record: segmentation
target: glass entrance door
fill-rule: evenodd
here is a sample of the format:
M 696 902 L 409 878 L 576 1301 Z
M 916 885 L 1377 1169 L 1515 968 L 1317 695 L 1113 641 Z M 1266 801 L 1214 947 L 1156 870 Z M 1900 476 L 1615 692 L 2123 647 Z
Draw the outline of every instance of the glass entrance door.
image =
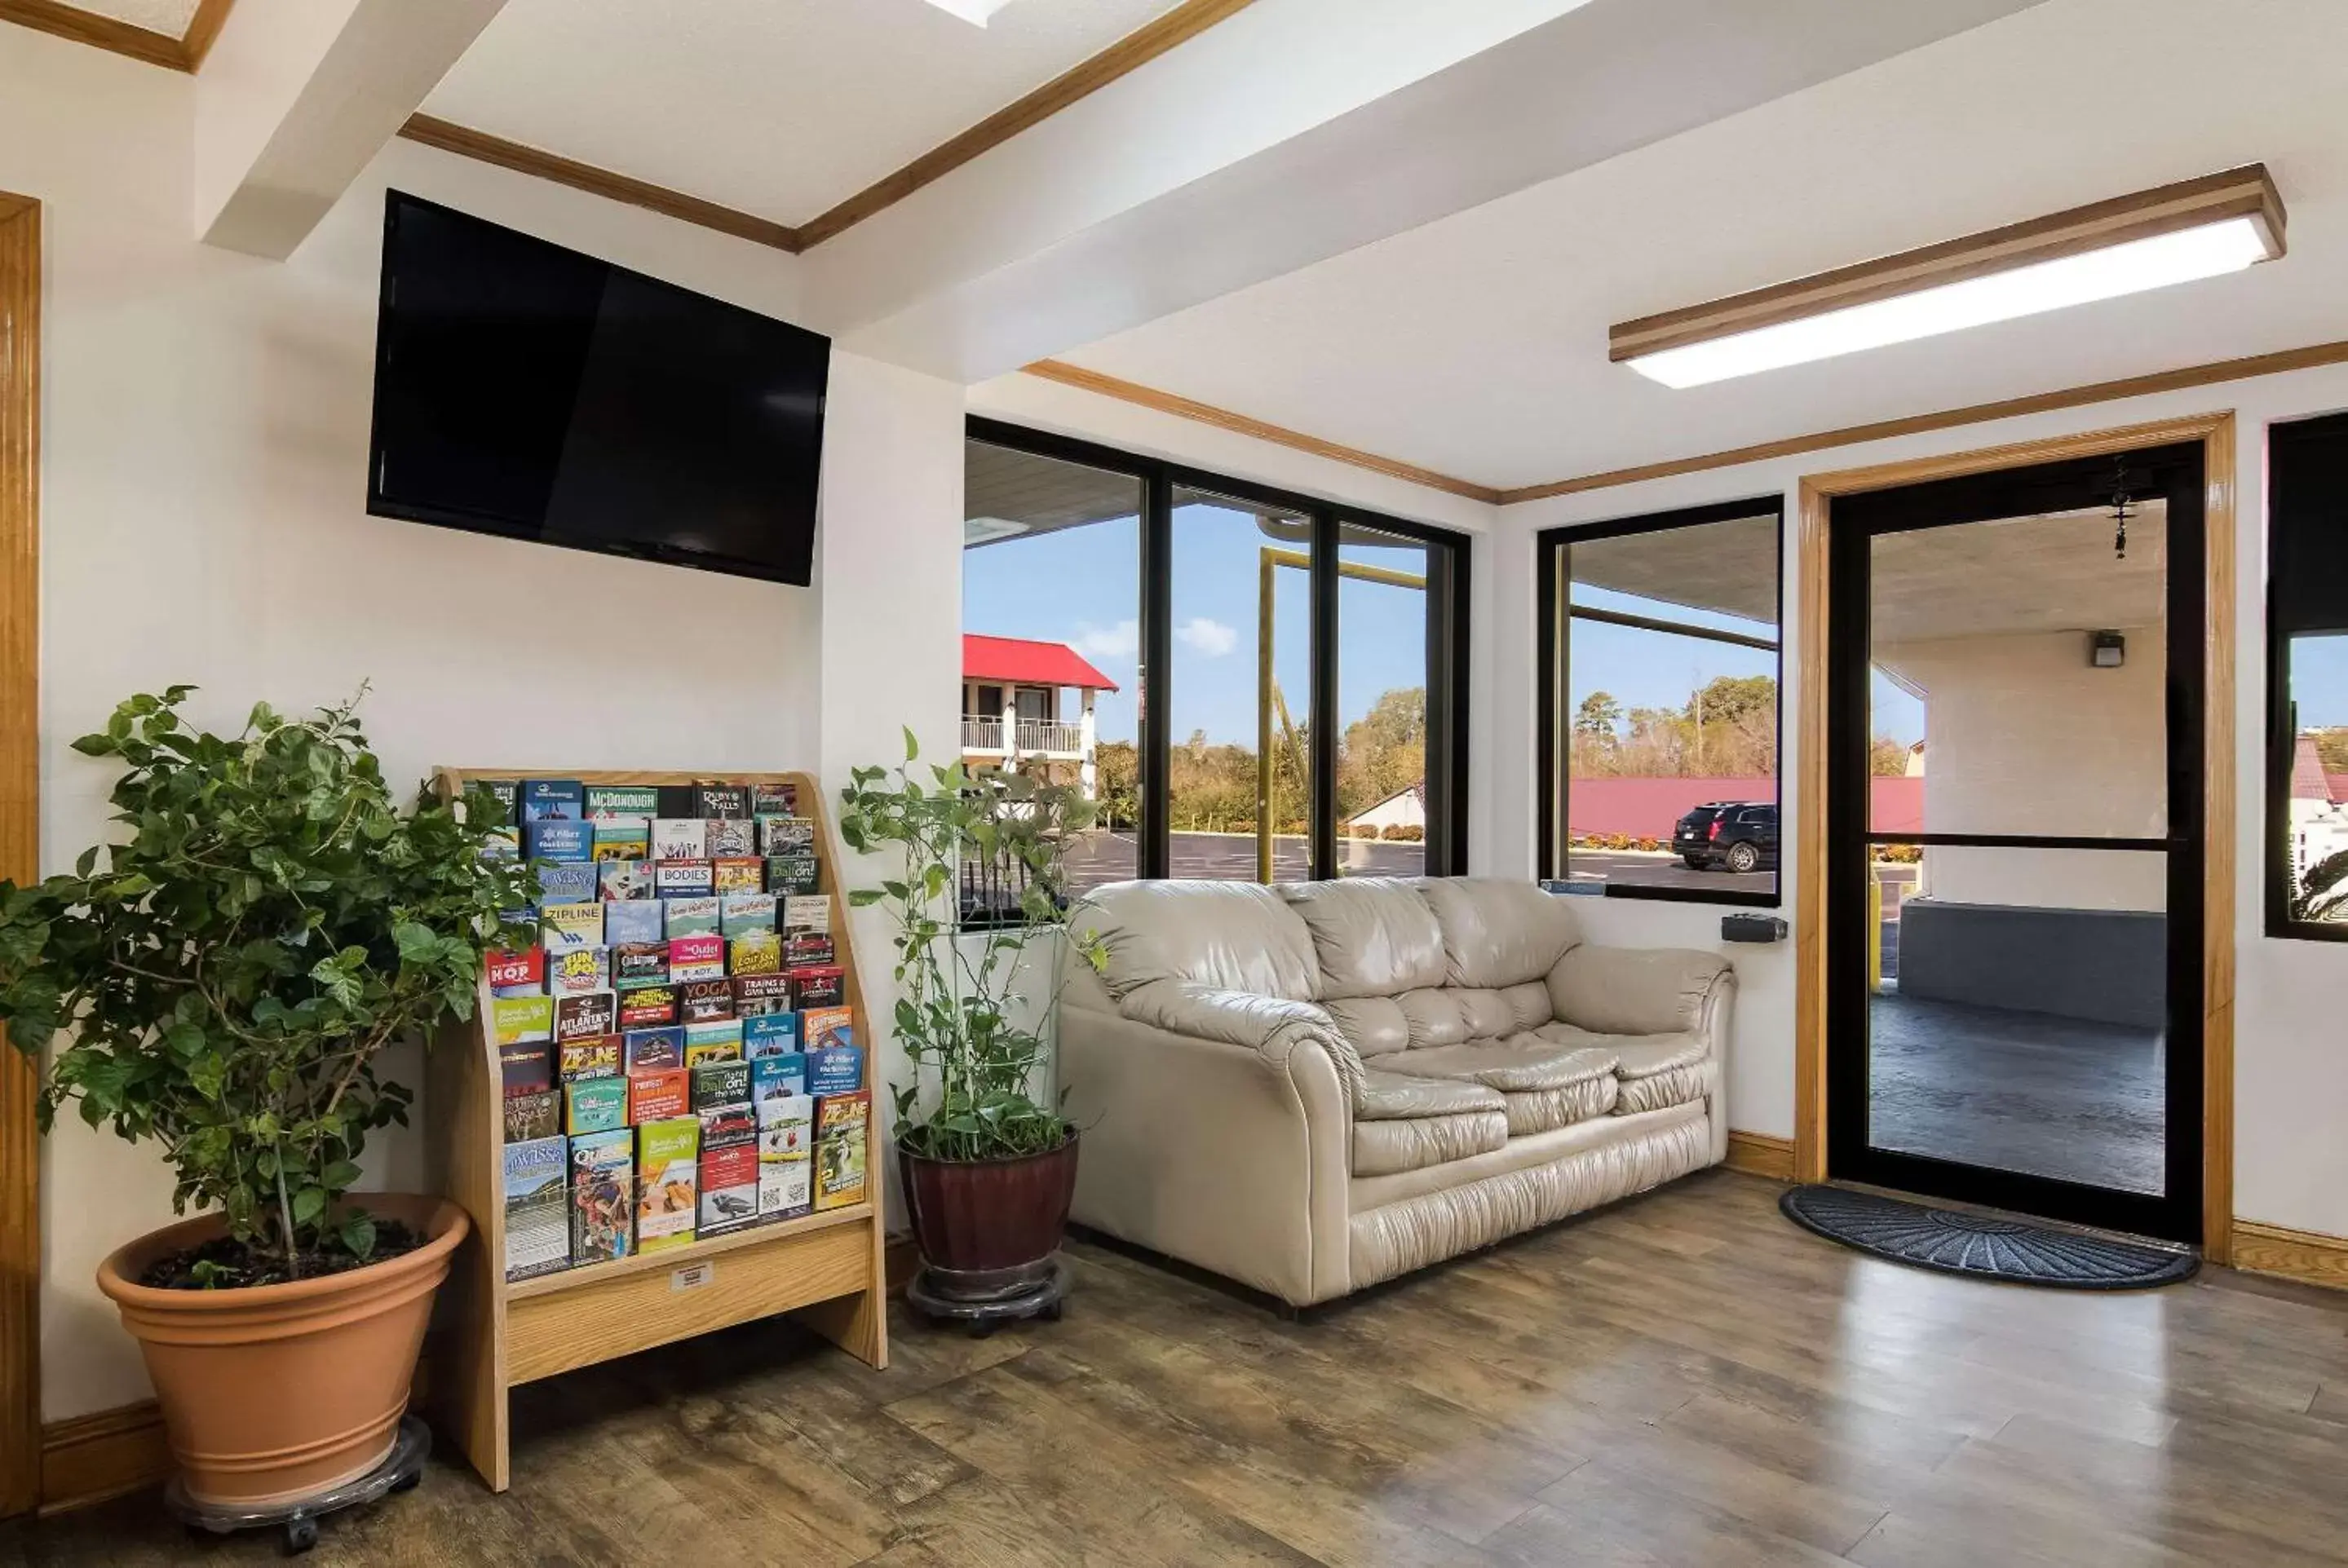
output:
M 1837 498 L 1831 525 L 1830 695 L 1829 1173 L 1838 1177 L 2178 1240 L 2199 1240 L 2200 1112 L 2202 476 L 2199 445 L 1991 474 Z

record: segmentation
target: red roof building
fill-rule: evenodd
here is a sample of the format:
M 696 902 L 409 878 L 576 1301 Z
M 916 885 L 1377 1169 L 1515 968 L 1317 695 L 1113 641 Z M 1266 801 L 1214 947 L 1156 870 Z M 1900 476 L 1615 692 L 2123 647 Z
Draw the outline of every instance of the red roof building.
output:
M 1070 647 L 1061 643 L 968 633 L 963 636 L 964 681 L 1116 692 L 1118 687 Z

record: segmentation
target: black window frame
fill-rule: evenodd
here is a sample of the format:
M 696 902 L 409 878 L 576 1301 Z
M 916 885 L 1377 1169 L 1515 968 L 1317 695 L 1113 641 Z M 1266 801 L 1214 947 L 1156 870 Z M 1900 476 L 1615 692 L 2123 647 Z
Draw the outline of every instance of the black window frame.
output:
M 1138 611 L 1141 647 L 1138 749 L 1142 824 L 1136 874 L 1140 880 L 1169 880 L 1172 863 L 1169 815 L 1171 737 L 1164 723 L 1173 690 L 1172 556 L 1174 495 L 1189 489 L 1306 517 L 1311 522 L 1311 806 L 1308 873 L 1313 881 L 1336 878 L 1342 863 L 1335 810 L 1340 728 L 1337 724 L 1341 527 L 1350 523 L 1427 547 L 1427 721 L 1426 875 L 1465 876 L 1468 867 L 1469 622 L 1473 536 L 1345 503 L 1283 489 L 1070 436 L 972 414 L 966 417 L 966 440 L 1129 477 L 1142 482 Z
M 1570 607 L 1560 594 L 1558 552 L 1570 545 L 1768 516 L 1775 518 L 1776 706 L 1776 804 L 1782 808 L 1786 774 L 1786 503 L 1783 492 L 1545 528 L 1536 535 L 1537 658 L 1537 864 L 1540 879 L 1557 882 L 1567 876 L 1570 773 L 1560 748 L 1568 729 L 1558 709 L 1566 693 Z M 1603 883 L 1603 897 L 1772 908 L 1783 907 L 1785 872 L 1781 814 L 1779 862 L 1766 893 L 1723 888 Z
M 2266 648 L 2268 709 L 2266 819 L 2264 825 L 2264 932 L 2268 938 L 2348 942 L 2348 922 L 2294 920 L 2290 914 L 2290 788 L 2298 733 L 2291 687 L 2291 644 L 2294 636 L 2313 634 L 2295 629 L 2290 597 L 2293 586 L 2328 579 L 2348 567 L 2348 412 L 2273 422 L 2267 430 L 2267 503 L 2268 558 Z M 2327 529 L 2336 537 L 2318 544 L 2302 536 L 2302 530 Z

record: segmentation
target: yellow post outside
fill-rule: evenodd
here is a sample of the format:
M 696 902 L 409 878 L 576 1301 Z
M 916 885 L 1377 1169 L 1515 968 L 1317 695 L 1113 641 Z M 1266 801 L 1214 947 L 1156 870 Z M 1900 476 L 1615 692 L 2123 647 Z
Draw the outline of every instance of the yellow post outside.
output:
M 1879 992 L 1882 986 L 1882 958 L 1883 883 L 1871 861 L 1868 868 L 1869 900 L 1869 993 Z

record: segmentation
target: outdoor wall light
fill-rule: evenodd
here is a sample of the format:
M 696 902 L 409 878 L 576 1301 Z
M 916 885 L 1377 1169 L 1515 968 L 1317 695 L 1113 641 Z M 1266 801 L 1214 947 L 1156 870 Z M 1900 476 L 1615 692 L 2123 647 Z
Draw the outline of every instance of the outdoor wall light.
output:
M 2286 214 L 2264 165 L 2254 164 L 1677 311 L 1615 324 L 1610 330 L 1610 357 L 1667 386 L 1687 387 L 2234 272 L 2283 255 Z
M 2102 669 L 2115 669 L 2122 667 L 2125 661 L 2125 636 L 2117 630 L 2098 630 L 2089 633 L 2089 662 L 2092 667 Z

